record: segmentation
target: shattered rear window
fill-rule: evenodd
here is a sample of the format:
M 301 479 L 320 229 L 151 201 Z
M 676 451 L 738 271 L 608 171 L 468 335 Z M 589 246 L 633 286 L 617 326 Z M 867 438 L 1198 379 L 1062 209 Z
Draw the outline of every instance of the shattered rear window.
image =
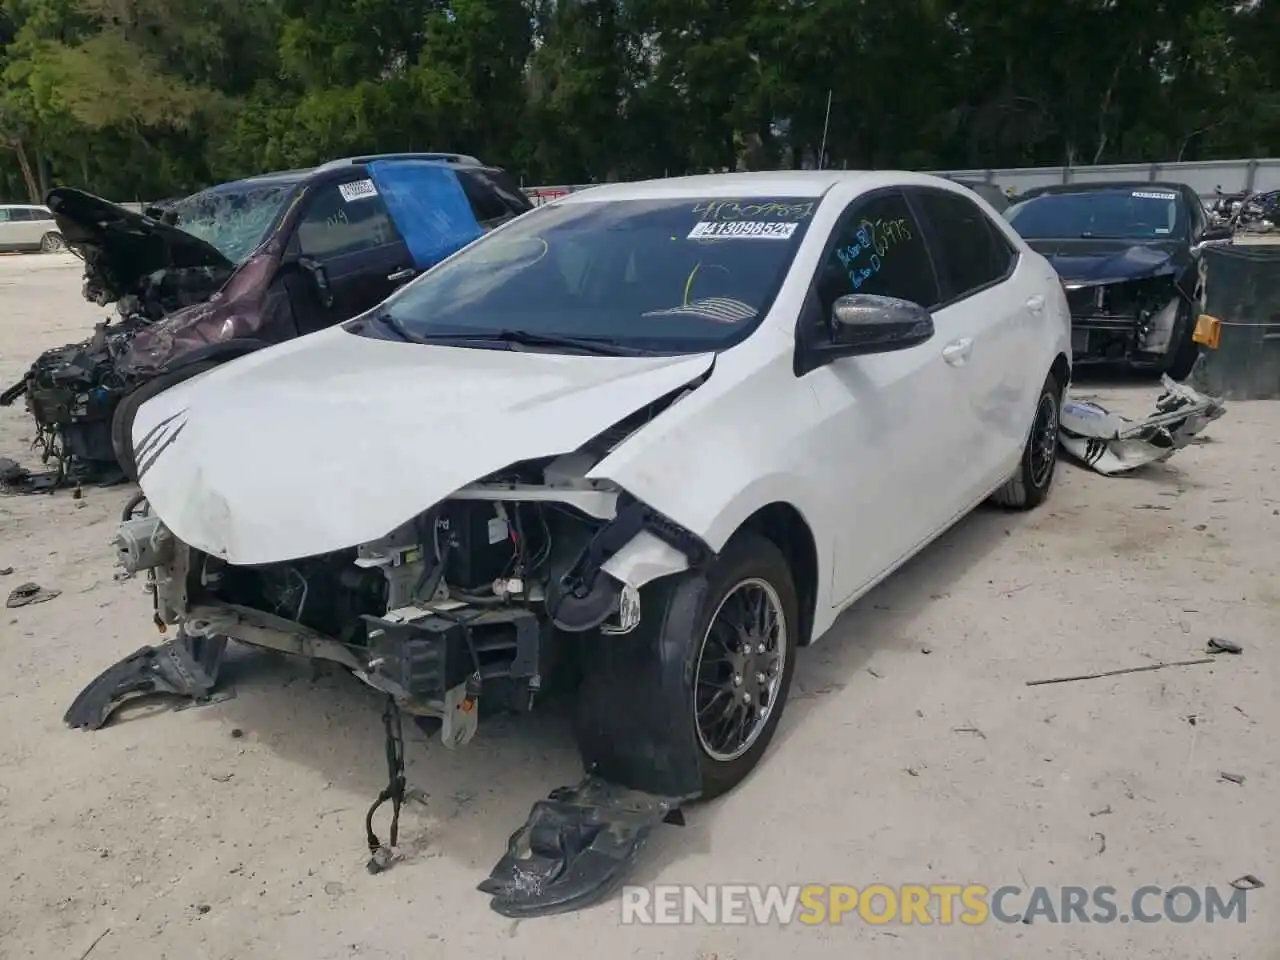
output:
M 1124 239 L 1145 240 L 1178 239 L 1185 236 L 1187 227 L 1185 204 L 1177 190 L 1152 186 L 1113 188 L 1067 193 L 1046 193 L 1015 203 L 1005 211 L 1005 217 L 1024 239 Z
M 275 222 L 295 192 L 296 183 L 276 183 L 268 185 L 234 185 L 194 195 L 170 206 L 166 212 L 177 217 L 175 225 L 184 231 L 208 242 L 234 264 L 240 264 L 263 243 Z
M 541 335 L 597 338 L 633 348 L 678 353 L 716 349 L 742 338 L 768 312 L 820 201 L 817 197 L 744 197 L 621 200 L 569 203 L 537 209 L 477 241 L 391 298 L 385 309 L 411 335 L 490 333 L 513 328 Z

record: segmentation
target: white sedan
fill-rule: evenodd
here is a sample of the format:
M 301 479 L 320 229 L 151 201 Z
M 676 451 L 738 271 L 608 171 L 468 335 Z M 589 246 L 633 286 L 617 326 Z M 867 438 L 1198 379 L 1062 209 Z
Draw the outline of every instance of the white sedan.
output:
M 224 638 L 339 662 L 407 713 L 438 719 L 444 743 L 457 747 L 475 734 L 480 706 L 525 711 L 557 680 L 574 693 L 583 765 L 597 780 L 677 803 L 730 790 L 759 762 L 782 714 L 799 649 L 822 638 L 842 611 L 986 498 L 1024 510 L 1045 500 L 1054 475 L 1060 405 L 1070 377 L 1070 314 L 1056 273 L 977 195 L 947 180 L 912 173 L 829 171 L 735 174 L 609 185 L 567 195 L 490 232 L 354 321 L 249 355 L 165 391 L 138 411 L 133 437 L 149 514 L 125 521 L 118 537 L 125 566 L 151 571 L 158 623 L 181 625 L 180 641 L 212 675 Z M 68 721 L 100 726 L 115 704 L 100 690 L 90 712 Z

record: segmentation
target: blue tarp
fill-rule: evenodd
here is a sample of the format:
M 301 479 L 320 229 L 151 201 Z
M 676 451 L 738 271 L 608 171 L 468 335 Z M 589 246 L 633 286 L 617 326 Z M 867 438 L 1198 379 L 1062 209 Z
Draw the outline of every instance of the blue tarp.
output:
M 484 231 L 479 225 L 454 170 L 442 164 L 421 161 L 383 160 L 369 163 L 367 169 L 407 245 L 418 270 L 427 269 L 480 236 Z

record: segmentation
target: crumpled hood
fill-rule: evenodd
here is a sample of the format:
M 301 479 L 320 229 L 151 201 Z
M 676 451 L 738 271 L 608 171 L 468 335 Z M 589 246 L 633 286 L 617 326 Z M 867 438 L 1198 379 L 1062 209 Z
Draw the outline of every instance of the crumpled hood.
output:
M 1046 257 L 1064 282 L 1068 283 L 1091 284 L 1107 283 L 1180 273 L 1189 259 L 1186 244 L 1175 241 L 1153 241 L 1137 243 L 1129 240 L 1077 239 L 1046 240 L 1027 240 L 1033 250 Z
M 46 202 L 65 240 L 86 261 L 86 275 L 91 268 L 96 274 L 93 280 L 104 296 L 103 303 L 114 301 L 136 290 L 144 278 L 158 270 L 176 267 L 209 267 L 230 270 L 234 265 L 209 243 L 176 227 L 136 213 L 84 191 L 71 188 L 56 188 L 47 193 Z
M 703 374 L 714 363 L 713 353 L 682 357 L 599 357 L 423 345 L 367 338 L 334 328 L 249 355 L 177 385 L 144 404 L 137 414 L 133 436 L 142 489 L 156 514 L 183 542 L 237 564 L 268 563 L 325 553 L 377 539 L 469 483 L 518 461 L 570 452 L 621 419 Z

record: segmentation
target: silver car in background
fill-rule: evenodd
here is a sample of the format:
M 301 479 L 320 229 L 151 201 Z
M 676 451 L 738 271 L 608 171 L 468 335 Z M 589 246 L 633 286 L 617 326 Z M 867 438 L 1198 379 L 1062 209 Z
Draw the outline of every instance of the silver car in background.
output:
M 49 209 L 43 205 L 21 204 L 0 204 L 0 252 L 59 252 L 66 249 L 66 245 Z

